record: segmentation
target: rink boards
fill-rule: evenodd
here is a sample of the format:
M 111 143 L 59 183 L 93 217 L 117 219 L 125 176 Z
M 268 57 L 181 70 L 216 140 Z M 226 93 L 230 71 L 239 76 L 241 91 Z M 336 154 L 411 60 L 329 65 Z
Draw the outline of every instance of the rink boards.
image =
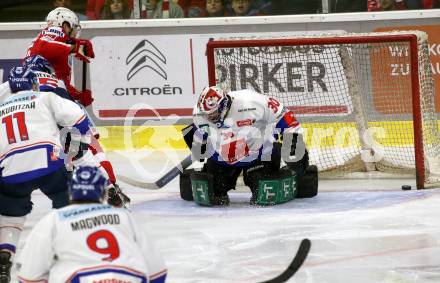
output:
M 171 125 L 167 126 L 133 126 L 129 127 L 121 126 L 113 126 L 99 127 L 101 135 L 100 139 L 106 150 L 142 149 L 187 149 L 186 145 L 182 137 L 181 130 L 187 125 Z M 302 124 L 304 131 L 304 138 L 308 148 L 312 149 L 325 148 L 342 148 L 354 146 L 359 146 L 359 135 L 354 123 L 339 122 L 322 124 L 314 123 L 308 123 Z M 370 122 L 369 125 L 370 132 L 376 142 L 384 146 L 412 146 L 414 143 L 413 128 L 412 121 L 382 121 L 378 122 Z

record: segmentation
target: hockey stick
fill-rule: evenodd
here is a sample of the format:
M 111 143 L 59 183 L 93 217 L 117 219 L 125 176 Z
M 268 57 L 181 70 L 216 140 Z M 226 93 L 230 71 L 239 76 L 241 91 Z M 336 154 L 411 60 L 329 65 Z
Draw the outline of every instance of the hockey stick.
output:
M 87 87 L 86 82 L 87 84 L 87 63 L 84 61 L 82 61 L 82 91 L 85 91 Z
M 97 127 L 90 115 L 84 106 L 80 103 L 77 104 L 83 109 L 83 110 L 87 116 L 87 119 L 88 117 L 90 123 L 89 125 L 92 135 L 99 138 L 99 133 L 97 129 Z M 84 92 L 87 88 L 87 62 L 83 61 L 82 62 L 82 91 Z
M 118 175 L 119 179 L 128 184 L 141 188 L 152 190 L 156 190 L 161 188 L 167 184 L 175 178 L 181 172 L 192 164 L 192 159 L 191 155 L 189 155 L 177 165 L 170 170 L 159 179 L 152 183 L 139 181 L 129 177 L 128 176 Z
M 110 190 L 113 190 L 112 194 L 118 195 L 121 202 L 121 206 L 127 209 L 128 209 L 128 205 L 131 201 L 129 197 L 123 193 L 118 184 L 113 184 L 113 187 L 109 189 L 109 194 Z M 85 91 L 87 88 L 87 62 L 83 61 L 82 64 L 82 91 Z M 88 113 L 84 106 L 79 103 L 78 104 L 83 110 L 87 116 L 89 120 L 90 124 L 89 126 L 91 130 L 93 135 L 97 134 L 99 135 L 95 124 Z
M 306 238 L 301 241 L 301 242 L 298 250 L 293 260 L 285 271 L 276 277 L 272 279 L 265 281 L 259 283 L 280 283 L 285 282 L 291 278 L 299 269 L 302 265 L 307 257 L 311 247 L 311 241 Z

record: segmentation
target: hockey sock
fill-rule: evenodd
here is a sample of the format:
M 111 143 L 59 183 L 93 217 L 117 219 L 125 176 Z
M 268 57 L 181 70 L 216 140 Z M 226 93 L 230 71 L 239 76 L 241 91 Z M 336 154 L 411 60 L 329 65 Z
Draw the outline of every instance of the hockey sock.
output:
M 105 171 L 107 174 L 111 183 L 116 183 L 116 177 L 113 168 L 111 164 L 107 159 L 103 150 L 99 142 L 96 138 L 92 138 L 91 145 L 90 143 L 89 148 L 99 163 Z
M 106 160 L 102 160 L 104 161 L 100 161 L 100 165 L 103 167 L 107 174 L 111 183 L 115 184 L 116 182 L 116 177 L 114 173 L 113 168 L 110 162 Z

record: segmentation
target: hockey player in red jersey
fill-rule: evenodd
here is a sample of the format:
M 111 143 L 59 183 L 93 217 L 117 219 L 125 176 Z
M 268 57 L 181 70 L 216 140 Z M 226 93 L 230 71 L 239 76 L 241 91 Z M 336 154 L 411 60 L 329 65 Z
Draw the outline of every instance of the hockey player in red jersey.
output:
M 34 41 L 32 45 L 28 50 L 27 56 L 40 55 L 46 59 L 54 68 L 56 77 L 64 82 L 68 92 L 74 100 L 78 100 L 84 107 L 90 105 L 93 101 L 92 95 L 90 90 L 78 91 L 71 83 L 71 72 L 70 55 L 74 54 L 75 58 L 89 63 L 91 58 L 95 56 L 90 40 L 75 38 L 80 30 L 80 23 L 75 13 L 67 8 L 60 7 L 55 9 L 49 13 L 46 20 L 48 25 L 45 29 L 43 29 Z
M 71 78 L 70 55 L 73 54 L 77 59 L 89 63 L 91 58 L 95 57 L 92 44 L 89 40 L 77 38 L 78 33 L 80 30 L 80 25 L 79 20 L 74 12 L 64 7 L 60 7 L 51 11 L 48 15 L 46 19 L 48 26 L 44 29 L 41 32 L 28 50 L 28 56 L 39 55 L 45 58 L 54 68 L 56 77 L 63 81 L 70 96 L 87 108 L 93 102 L 93 98 L 90 90 L 78 91 L 70 82 Z M 98 140 L 100 134 L 96 133 L 89 147 L 107 173 L 111 182 L 117 187 L 115 174 L 111 163 L 106 159 L 101 146 Z

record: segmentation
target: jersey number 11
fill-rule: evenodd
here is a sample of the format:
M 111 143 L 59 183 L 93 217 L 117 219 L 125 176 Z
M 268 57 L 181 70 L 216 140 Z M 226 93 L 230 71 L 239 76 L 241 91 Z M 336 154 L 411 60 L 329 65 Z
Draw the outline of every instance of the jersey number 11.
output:
M 7 116 L 2 119 L 2 123 L 5 124 L 6 129 L 6 133 L 9 145 L 17 142 L 14 130 L 13 121 L 13 119 L 15 119 L 18 127 L 19 136 L 21 141 L 24 141 L 29 139 L 27 128 L 25 122 L 25 113 L 23 112 L 18 112 Z

